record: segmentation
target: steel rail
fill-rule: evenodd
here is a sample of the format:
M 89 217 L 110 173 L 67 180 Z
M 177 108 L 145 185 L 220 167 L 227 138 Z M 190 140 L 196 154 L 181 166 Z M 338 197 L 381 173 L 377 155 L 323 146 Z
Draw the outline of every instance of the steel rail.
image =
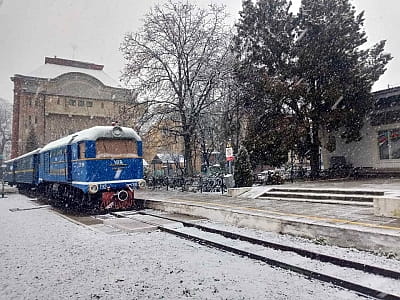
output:
M 142 221 L 142 222 L 157 226 L 158 229 L 164 232 L 204 245 L 212 247 L 252 259 L 264 262 L 270 265 L 298 273 L 302 275 L 338 286 L 360 294 L 364 296 L 369 296 L 377 299 L 392 300 L 400 300 L 400 295 L 396 295 L 362 285 L 336 277 L 322 273 L 310 270 L 264 256 L 240 249 L 219 243 L 203 238 L 186 233 L 163 226 L 150 221 Z M 251 243 L 253 241 L 265 242 L 266 241 L 259 240 L 228 232 L 203 226 L 189 222 L 145 212 L 139 210 L 136 214 L 145 215 L 181 223 L 186 227 L 191 227 L 211 233 L 222 233 L 223 236 L 233 239 L 245 238 L 247 239 L 240 239 Z M 115 217 L 126 218 L 139 219 L 126 216 L 121 213 L 112 213 Z M 233 238 L 229 236 L 237 236 L 237 238 Z M 223 235 L 228 233 L 228 236 Z M 262 245 L 263 243 L 257 244 Z
M 201 244 L 209 246 L 256 260 L 264 262 L 269 265 L 292 271 L 309 277 L 315 279 L 336 285 L 352 291 L 354 291 L 365 296 L 370 296 L 377 299 L 392 300 L 400 300 L 400 295 L 391 294 L 355 283 L 332 276 L 318 272 L 316 272 L 290 264 L 253 253 L 232 247 L 222 244 L 198 237 L 162 226 L 157 226 L 160 230 Z
M 400 279 L 400 272 L 375 266 L 370 265 L 348 260 L 341 258 L 323 254 L 296 247 L 284 245 L 254 238 L 235 233 L 209 227 L 189 222 L 149 213 L 141 211 L 138 211 L 139 214 L 147 215 L 181 223 L 186 227 L 192 227 L 207 232 L 221 235 L 227 238 L 239 240 L 266 247 L 278 250 L 292 252 L 311 259 L 318 260 L 322 262 L 326 262 L 343 267 L 347 267 L 369 273 L 395 279 Z
M 357 293 L 361 295 L 373 297 L 377 299 L 392 300 L 400 300 L 400 295 L 389 293 L 379 290 L 323 273 L 314 271 L 271 258 L 223 244 L 166 227 L 150 221 L 145 221 L 141 220 L 141 221 L 155 226 L 160 230 L 167 233 L 208 246 L 252 259 L 260 261 L 272 266 L 295 272 L 302 275 L 338 286 Z M 145 212 L 141 211 L 137 211 L 135 214 L 152 216 L 156 218 L 164 219 L 180 223 L 186 227 L 192 227 L 206 232 L 219 234 L 227 238 L 240 240 L 259 245 L 272 244 L 282 246 L 278 244 L 268 242 L 225 231 L 207 227 L 189 222 Z M 111 212 L 112 215 L 121 218 L 129 218 L 136 219 L 133 217 L 124 215 L 123 212 Z M 310 252 L 316 254 L 317 254 L 316 259 L 326 256 L 318 253 Z M 354 263 L 357 265 L 360 263 L 350 261 L 346 261 L 346 265 Z M 310 251 L 302 249 L 305 253 Z M 299 248 L 289 247 L 285 249 L 292 248 L 297 249 Z M 396 272 L 392 273 L 388 272 L 388 274 L 395 274 Z M 394 278 L 391 276 L 385 276 L 387 277 Z M 339 260 L 339 258 L 334 258 Z
M 34 210 L 38 209 L 47 208 L 51 208 L 51 206 L 49 205 L 41 205 L 43 206 L 39 206 L 28 208 L 11 208 L 8 210 L 12 212 L 25 211 Z

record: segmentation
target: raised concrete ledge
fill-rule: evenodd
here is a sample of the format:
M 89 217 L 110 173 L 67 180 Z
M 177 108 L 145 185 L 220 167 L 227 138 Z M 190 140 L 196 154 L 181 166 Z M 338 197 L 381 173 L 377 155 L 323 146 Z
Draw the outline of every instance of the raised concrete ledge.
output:
M 223 207 L 214 207 L 210 205 L 204 204 L 187 203 L 173 200 L 146 200 L 145 207 L 163 211 L 207 218 L 212 221 L 220 222 L 237 226 L 263 230 L 313 239 L 324 238 L 328 244 L 335 245 L 342 247 L 352 247 L 361 250 L 391 252 L 400 255 L 400 231 L 388 229 L 363 227 L 352 224 L 340 223 L 336 225 L 331 224 L 317 220 L 313 221 L 289 216 L 274 216 L 257 212 L 249 212 L 233 208 Z
M 373 199 L 374 207 L 374 214 L 377 216 L 393 217 L 397 217 L 400 218 L 400 198 L 381 197 L 377 198 L 379 197 Z
M 315 199 L 295 198 L 291 198 L 281 197 L 283 198 L 265 196 L 261 196 L 256 199 L 267 200 L 279 200 L 284 201 L 303 202 L 329 204 L 338 204 L 345 205 L 358 206 L 369 207 L 373 207 L 373 202 L 365 202 L 355 201 L 335 200 L 321 200 Z
M 233 197 L 235 197 L 243 194 L 251 190 L 251 187 L 243 187 L 241 188 L 229 188 L 228 191 L 228 196 Z
M 18 189 L 14 186 L 10 186 L 7 184 L 5 184 L 4 187 L 4 192 L 5 194 L 18 193 Z M 0 194 L 2 190 L 1 184 L 0 187 Z

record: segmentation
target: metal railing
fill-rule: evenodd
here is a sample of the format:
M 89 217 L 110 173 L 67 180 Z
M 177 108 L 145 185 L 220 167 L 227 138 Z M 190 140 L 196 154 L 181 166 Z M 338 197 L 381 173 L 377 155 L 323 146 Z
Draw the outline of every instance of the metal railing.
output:
M 227 188 L 223 176 L 211 176 L 181 177 L 183 176 L 175 177 L 166 177 L 151 177 L 146 179 L 147 187 L 154 190 L 156 189 L 175 190 L 194 192 L 201 192 L 199 193 L 208 192 L 220 192 L 223 194 L 227 192 Z

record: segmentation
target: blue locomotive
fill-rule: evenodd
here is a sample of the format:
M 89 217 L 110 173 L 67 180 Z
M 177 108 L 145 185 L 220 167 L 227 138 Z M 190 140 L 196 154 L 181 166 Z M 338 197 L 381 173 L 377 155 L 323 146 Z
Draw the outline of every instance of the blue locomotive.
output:
M 70 135 L 50 143 L 39 149 L 5 162 L 5 181 L 12 185 L 16 185 L 21 192 L 33 191 L 38 195 L 48 197 L 57 203 L 67 207 L 98 208 L 103 210 L 114 209 L 127 209 L 135 206 L 134 190 L 146 186 L 143 177 L 143 157 L 142 142 L 138 134 L 131 128 L 116 126 L 96 126 Z

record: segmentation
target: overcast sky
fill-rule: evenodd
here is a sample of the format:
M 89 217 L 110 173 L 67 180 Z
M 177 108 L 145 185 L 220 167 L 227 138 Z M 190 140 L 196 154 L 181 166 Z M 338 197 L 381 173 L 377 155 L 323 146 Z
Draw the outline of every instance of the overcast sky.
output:
M 12 101 L 13 87 L 10 77 L 16 74 L 28 74 L 43 64 L 45 56 L 54 56 L 91 62 L 105 65 L 104 71 L 118 81 L 124 62 L 119 47 L 125 33 L 131 31 L 135 31 L 140 26 L 142 17 L 154 4 L 164 0 L 13 0 L 0 0 L 0 97 Z M 394 58 L 388 65 L 388 70 L 374 86 L 374 90 L 400 85 L 400 35 L 397 31 L 400 27 L 400 0 L 352 0 L 358 11 L 365 10 L 366 18 L 365 28 L 371 45 L 379 40 L 386 39 L 387 43 L 386 51 L 391 53 Z M 225 4 L 231 15 L 232 23 L 237 19 L 242 0 L 213 0 L 214 3 Z M 195 4 L 206 5 L 211 0 L 195 0 Z M 298 8 L 300 0 L 293 0 L 294 6 Z

